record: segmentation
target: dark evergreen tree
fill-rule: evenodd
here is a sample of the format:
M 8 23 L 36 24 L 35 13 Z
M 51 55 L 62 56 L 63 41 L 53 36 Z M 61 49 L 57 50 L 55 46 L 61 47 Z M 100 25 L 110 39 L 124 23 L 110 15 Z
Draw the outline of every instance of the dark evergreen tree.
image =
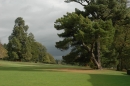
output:
M 95 43 L 102 41 L 102 45 L 106 45 L 105 43 L 109 41 L 109 43 L 107 45 L 112 42 L 110 38 L 113 37 L 114 32 L 114 28 L 113 28 L 111 20 L 107 21 L 98 20 L 98 22 L 96 21 L 97 22 L 92 21 L 86 17 L 86 18 L 81 15 L 77 15 L 76 13 L 69 13 L 63 17 L 56 20 L 55 24 L 55 28 L 58 30 L 64 29 L 64 32 L 60 34 L 58 34 L 59 37 L 63 37 L 64 38 L 63 41 L 60 41 L 56 43 L 56 47 L 60 49 L 66 50 L 67 49 L 71 46 L 72 47 L 72 51 L 71 52 L 68 56 L 64 56 L 63 58 L 72 56 L 73 55 L 74 55 L 73 58 L 76 58 L 72 60 L 74 61 L 76 59 L 82 58 L 86 59 L 86 63 L 87 61 L 87 60 L 92 61 L 97 67 L 99 70 L 101 67 L 101 63 L 99 57 L 97 59 L 96 54 L 98 53 L 94 53 L 97 51 L 95 47 Z M 98 51 L 99 53 L 101 52 L 99 51 Z M 86 53 L 86 55 L 83 54 Z
M 115 41 L 114 37 L 115 33 L 113 32 L 118 29 L 117 26 L 122 26 L 119 22 L 125 21 L 128 19 L 129 15 L 129 8 L 127 8 L 126 4 L 126 0 L 65 0 L 65 2 L 75 2 L 80 4 L 84 7 L 84 11 L 81 11 L 77 9 L 75 10 L 76 16 L 75 15 L 71 16 L 69 16 L 73 14 L 74 13 L 70 14 L 64 15 L 64 17 L 58 19 L 55 24 L 55 28 L 58 30 L 64 29 L 65 32 L 57 35 L 60 37 L 66 38 L 64 40 L 56 43 L 56 47 L 62 49 L 68 49 L 71 45 L 72 47 L 74 46 L 76 50 L 78 50 L 82 48 L 86 46 L 86 50 L 87 50 L 86 54 L 90 55 L 88 51 L 90 49 L 91 53 L 91 57 L 93 52 L 93 57 L 95 57 L 95 59 L 94 63 L 97 64 L 96 61 L 101 65 L 100 60 L 101 54 L 103 54 L 110 51 L 111 53 L 111 49 L 114 50 L 115 50 L 115 48 L 111 48 L 112 46 L 113 38 Z M 87 17 L 89 19 L 86 21 L 89 21 L 89 26 L 88 24 L 87 26 L 88 22 L 84 21 L 86 20 L 82 18 L 79 18 L 84 20 L 79 20 L 78 19 L 75 18 L 81 16 L 81 15 L 85 18 Z M 89 30 L 89 28 L 94 28 L 92 31 L 86 31 L 85 32 L 84 28 L 88 28 L 88 29 Z M 89 44 L 88 42 L 90 48 L 88 48 L 88 47 L 85 42 L 86 40 L 90 42 Z M 83 35 L 89 34 L 91 36 L 88 38 L 86 37 L 89 35 L 85 36 Z M 77 34 L 77 37 L 75 38 L 74 34 Z M 80 48 L 79 47 L 78 45 L 80 45 L 80 47 L 82 43 L 82 47 Z M 104 36 L 101 34 L 106 34 L 106 36 Z M 75 39 L 76 41 L 78 37 L 78 41 L 76 43 Z M 77 51 L 80 53 L 81 55 L 81 51 Z M 67 56 L 64 56 L 64 58 L 67 58 Z M 75 58 L 76 58 L 80 56 L 76 56 Z M 79 23 L 79 21 L 81 22 L 83 23 Z M 114 28 L 114 29 L 111 28 L 115 27 Z M 92 41 L 93 39 L 93 43 Z M 71 52 L 70 54 L 72 54 Z M 99 66 L 98 68 L 100 68 Z M 82 25 L 79 25 L 80 24 Z M 86 27 L 85 25 L 86 24 Z

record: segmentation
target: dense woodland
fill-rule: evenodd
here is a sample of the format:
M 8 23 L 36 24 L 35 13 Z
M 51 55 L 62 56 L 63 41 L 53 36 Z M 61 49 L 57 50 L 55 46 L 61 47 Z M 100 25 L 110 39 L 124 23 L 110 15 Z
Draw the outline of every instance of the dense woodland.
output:
M 57 35 L 62 38 L 63 38 L 63 40 L 58 42 L 56 42 L 56 47 L 61 50 L 66 50 L 71 49 L 71 51 L 68 55 L 64 56 L 63 57 L 64 62 L 71 64 L 76 64 L 74 63 L 81 65 L 88 65 L 94 68 L 101 69 L 103 68 L 101 67 L 114 67 L 118 69 L 116 70 L 129 69 L 130 67 L 130 9 L 127 5 L 127 0 L 65 0 L 66 3 L 74 2 L 78 3 L 83 6 L 84 10 L 80 10 L 76 7 L 75 12 L 65 14 L 63 17 L 59 18 L 56 20 L 54 25 L 57 31 L 58 30 L 63 30 L 64 32 Z
M 35 40 L 34 35 L 31 33 L 26 32 L 28 31 L 29 27 L 28 25 L 25 25 L 25 20 L 24 22 L 23 18 L 19 17 L 15 20 L 15 24 L 13 30 L 11 34 L 8 38 L 9 40 L 8 44 L 0 44 L 0 58 L 2 59 L 14 61 L 19 61 L 30 62 L 28 61 L 37 62 L 51 63 L 55 63 L 55 61 L 52 55 L 48 53 L 45 46 Z

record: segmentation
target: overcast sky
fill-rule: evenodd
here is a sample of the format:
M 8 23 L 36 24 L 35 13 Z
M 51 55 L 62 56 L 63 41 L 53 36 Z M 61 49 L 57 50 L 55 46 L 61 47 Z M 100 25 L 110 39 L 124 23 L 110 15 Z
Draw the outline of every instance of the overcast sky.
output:
M 14 24 L 14 22 L 17 17 L 21 17 L 25 20 L 25 24 L 29 26 L 29 30 L 28 33 L 31 32 L 34 34 L 36 40 L 41 43 L 46 47 L 48 52 L 50 53 L 57 59 L 61 58 L 61 56 L 69 52 L 63 52 L 55 48 L 55 42 L 59 41 L 60 39 L 57 35 L 57 33 L 60 33 L 60 31 L 58 31 L 54 28 L 54 24 L 55 20 L 61 17 L 67 13 L 68 12 L 74 12 L 75 8 L 81 9 L 82 11 L 83 7 L 82 6 L 78 4 L 73 2 L 74 3 L 65 3 L 64 0 L 0 0 L 0 41 L 3 43 L 8 43 L 8 38 L 9 36 L 12 32 Z

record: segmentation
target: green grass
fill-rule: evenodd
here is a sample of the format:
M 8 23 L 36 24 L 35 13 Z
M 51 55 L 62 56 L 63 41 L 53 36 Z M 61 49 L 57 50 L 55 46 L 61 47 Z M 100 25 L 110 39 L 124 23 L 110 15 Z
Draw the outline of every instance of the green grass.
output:
M 130 76 L 126 75 L 126 72 L 121 72 L 110 70 L 88 70 L 92 72 L 81 73 L 71 72 L 67 72 L 51 70 L 49 69 L 63 69 L 67 68 L 68 69 L 75 69 L 87 70 L 87 69 L 84 67 L 73 66 L 65 65 L 56 65 L 50 64 L 32 63 L 20 62 L 16 62 L 0 61 L 0 86 L 130 86 Z

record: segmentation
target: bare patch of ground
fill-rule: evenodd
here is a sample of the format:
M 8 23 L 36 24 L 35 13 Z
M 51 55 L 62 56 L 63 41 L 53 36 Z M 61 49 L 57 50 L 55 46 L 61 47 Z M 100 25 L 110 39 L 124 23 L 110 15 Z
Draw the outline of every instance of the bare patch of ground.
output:
M 105 73 L 105 70 L 91 70 L 85 69 L 87 70 L 83 69 L 45 69 L 48 70 L 57 71 L 66 72 L 70 72 L 77 73 L 81 73 L 94 74 L 99 74 L 103 72 L 104 71 Z

